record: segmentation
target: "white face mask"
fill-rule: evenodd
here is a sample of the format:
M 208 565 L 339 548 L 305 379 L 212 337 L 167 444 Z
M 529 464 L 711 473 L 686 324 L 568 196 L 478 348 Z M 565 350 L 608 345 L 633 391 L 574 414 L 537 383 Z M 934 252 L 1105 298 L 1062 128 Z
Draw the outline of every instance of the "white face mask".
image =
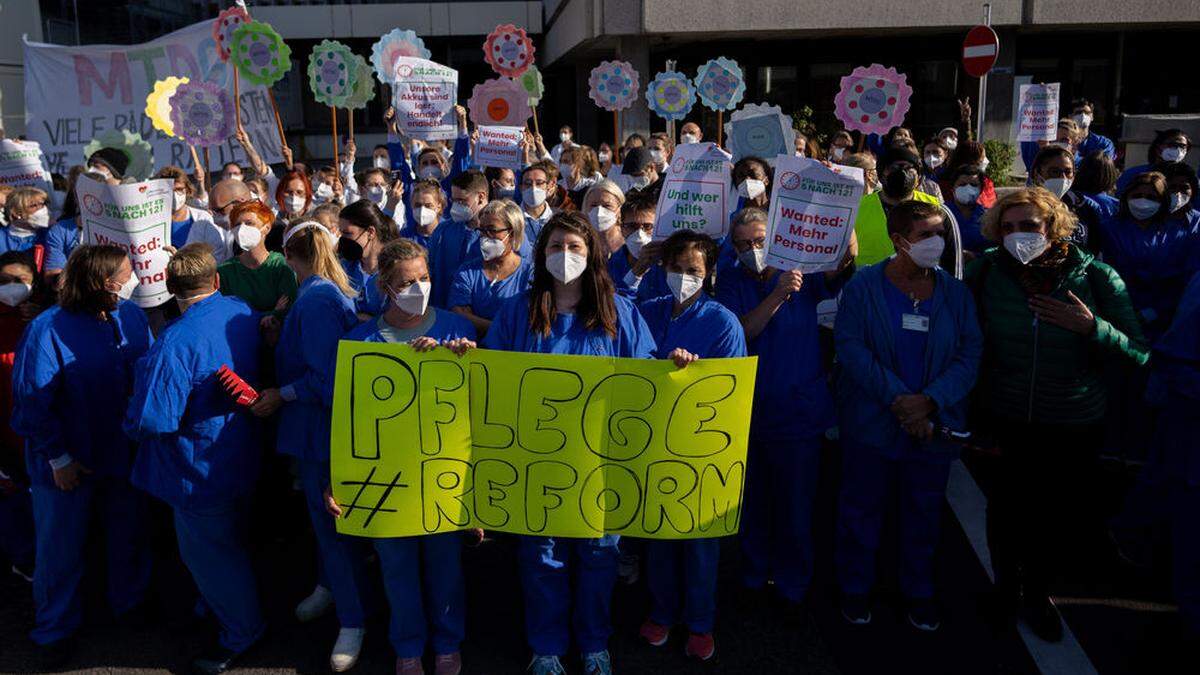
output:
M 243 181 L 243 175 L 239 173 L 240 174 L 228 174 L 224 176 L 224 179 L 229 180 L 237 181 L 239 182 Z
M 806 157 L 805 152 L 806 151 L 800 150 L 795 150 L 794 152 L 794 156 L 800 158 L 804 158 Z
M 481 237 L 479 241 L 480 250 L 483 258 L 486 261 L 493 260 L 505 254 L 507 250 L 506 240 L 504 240 L 487 237 Z
M 699 137 L 693 134 L 681 134 L 681 144 L 694 144 L 699 142 Z
M 938 154 L 931 153 L 924 156 L 926 166 L 931 169 L 934 169 L 942 165 L 944 160 L 942 156 Z
M 738 254 L 738 259 L 741 264 L 752 271 L 756 274 L 761 274 L 766 268 L 765 258 L 766 254 L 765 249 L 753 248 Z
M 1089 127 L 1093 119 L 1092 114 L 1082 113 L 1078 113 L 1072 116 L 1072 120 L 1081 128 L 1085 129 Z
M 541 205 L 545 202 L 547 194 L 543 188 L 526 188 L 523 192 L 523 202 L 527 205 L 533 207 L 537 207 Z
M 178 211 L 184 207 L 186 203 L 187 195 L 185 191 L 174 191 L 173 196 L 173 210 Z
M 434 224 L 437 218 L 437 212 L 433 209 L 424 206 L 420 206 L 414 211 L 414 215 L 420 225 L 427 227 Z
M 668 273 L 666 276 L 666 282 L 672 293 L 675 298 L 676 302 L 682 304 L 691 298 L 703 288 L 703 278 L 688 274 Z
M 1005 236 L 1003 240 L 1004 247 L 1015 259 L 1023 265 L 1027 265 L 1043 253 L 1048 247 L 1048 242 L 1043 234 L 1035 232 L 1015 232 Z
M 421 281 L 412 284 L 401 293 L 390 292 L 391 299 L 402 312 L 415 316 L 424 315 L 428 305 L 431 283 L 426 281 Z
M 833 147 L 831 150 L 831 155 L 834 159 L 838 159 L 840 160 L 843 156 L 845 151 L 845 147 Z
M 248 251 L 258 246 L 262 240 L 262 235 L 258 228 L 247 224 L 239 225 L 235 230 L 235 239 L 239 247 L 244 251 Z
M 261 196 L 258 192 L 252 191 L 250 192 L 251 200 L 254 201 L 262 201 Z
M 588 213 L 589 222 L 600 232 L 606 232 L 612 228 L 616 223 L 617 216 L 615 212 L 602 206 L 595 206 Z
M 379 169 L 388 170 L 390 167 L 390 161 L 389 157 L 385 156 L 373 156 L 373 166 Z
M 639 228 L 638 230 L 625 240 L 625 246 L 635 258 L 640 254 L 641 250 L 644 246 L 652 241 L 652 235 Z
M 985 172 L 990 164 L 990 160 L 985 157 L 980 161 L 979 166 L 981 171 Z
M 940 260 L 944 250 L 945 242 L 941 236 L 935 236 L 927 238 L 915 243 L 909 243 L 908 249 L 903 251 L 919 268 L 930 269 L 937 265 Z
M 94 165 L 89 167 L 91 171 L 101 174 L 107 180 L 112 179 L 113 176 L 110 170 L 106 167 L 98 165 Z
M 1187 153 L 1186 148 L 1172 147 L 1165 147 L 1160 153 L 1160 157 L 1167 162 L 1179 162 L 1183 160 Z
M 26 217 L 26 222 L 35 229 L 42 229 L 48 227 L 50 222 L 50 215 L 47 206 L 42 206 Z
M 32 286 L 21 282 L 10 282 L 0 286 L 0 302 L 10 307 L 14 307 L 26 301 L 30 296 L 32 292 Z
M 303 212 L 305 204 L 305 199 L 300 196 L 289 196 L 284 198 L 284 205 L 288 213 L 294 215 L 298 215 Z
M 571 139 L 571 134 L 567 133 L 560 133 L 560 142 L 565 143 L 569 142 Z
M 450 214 L 452 220 L 457 223 L 465 223 L 470 221 L 474 215 L 471 209 L 468 205 L 456 202 L 451 205 Z
M 546 261 L 546 269 L 558 280 L 564 284 L 568 284 L 576 280 L 587 269 L 587 258 L 579 254 L 567 251 L 560 251 L 548 255 Z
M 647 188 L 651 183 L 649 177 L 645 176 L 641 176 L 635 177 L 631 176 L 627 178 L 627 183 L 630 190 L 642 190 Z
M 442 176 L 442 171 L 440 167 L 433 165 L 428 165 L 419 169 L 418 175 L 422 179 L 426 179 L 441 180 Z
M 958 143 L 957 138 L 949 137 L 942 140 L 942 143 L 948 150 L 953 151 L 957 148 Z
M 1142 220 L 1149 219 L 1159 212 L 1161 206 L 1161 202 L 1155 200 L 1143 198 L 1129 199 L 1128 205 L 1130 212 L 1135 219 Z
M 370 201 L 380 208 L 384 208 L 387 202 L 387 192 L 385 188 L 380 186 L 371 186 L 366 188 L 366 195 Z
M 1065 178 L 1046 179 L 1043 183 L 1043 187 L 1052 193 L 1057 197 L 1061 199 L 1070 189 L 1072 184 L 1072 180 Z
M 140 285 L 140 281 L 136 275 L 131 273 L 130 277 L 115 293 L 120 299 L 129 300 L 132 296 L 136 288 Z
M 1184 208 L 1190 201 L 1189 195 L 1182 192 L 1171 192 L 1168 198 L 1169 204 L 1169 212 L 1172 213 Z
M 598 158 L 599 162 L 604 163 L 608 163 L 611 159 L 611 153 L 607 152 L 602 152 L 598 154 Z
M 664 164 L 665 160 L 665 155 L 663 151 L 659 149 L 650 149 L 650 155 L 652 160 L 655 164 L 660 166 Z
M 975 204 L 981 192 L 980 188 L 972 185 L 959 185 L 954 190 L 955 200 L 960 204 L 966 205 Z
M 762 195 L 765 191 L 765 181 L 754 179 L 747 179 L 738 184 L 738 194 L 742 197 L 748 199 L 755 199 Z
M 326 183 L 320 183 L 315 192 L 315 199 L 320 202 L 327 201 L 333 197 L 334 193 L 332 186 Z

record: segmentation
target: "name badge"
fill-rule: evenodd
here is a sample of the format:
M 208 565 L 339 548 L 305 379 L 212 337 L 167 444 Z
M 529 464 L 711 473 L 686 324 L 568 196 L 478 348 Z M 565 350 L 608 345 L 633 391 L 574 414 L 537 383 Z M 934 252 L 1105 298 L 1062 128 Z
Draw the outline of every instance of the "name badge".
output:
M 902 315 L 902 328 L 905 330 L 910 330 L 922 332 L 929 332 L 929 316 L 906 313 Z

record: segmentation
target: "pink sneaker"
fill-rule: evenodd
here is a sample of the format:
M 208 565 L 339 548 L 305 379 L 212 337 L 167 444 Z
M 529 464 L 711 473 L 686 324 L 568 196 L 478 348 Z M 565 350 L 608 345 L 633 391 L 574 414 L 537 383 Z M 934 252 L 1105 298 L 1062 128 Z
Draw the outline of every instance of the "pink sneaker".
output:
M 397 658 L 395 670 L 396 675 L 424 675 L 423 666 L 420 657 L 409 657 L 407 658 Z
M 462 662 L 460 653 L 456 652 L 454 653 L 437 655 L 435 659 L 435 675 L 459 675 L 462 668 Z
M 712 658 L 715 652 L 715 644 L 714 639 L 711 633 L 702 634 L 694 633 L 690 633 L 685 649 L 685 655 L 702 661 L 706 661 Z
M 668 642 L 670 628 L 656 623 L 649 619 L 646 619 L 639 630 L 639 634 L 650 646 L 658 647 L 662 646 Z

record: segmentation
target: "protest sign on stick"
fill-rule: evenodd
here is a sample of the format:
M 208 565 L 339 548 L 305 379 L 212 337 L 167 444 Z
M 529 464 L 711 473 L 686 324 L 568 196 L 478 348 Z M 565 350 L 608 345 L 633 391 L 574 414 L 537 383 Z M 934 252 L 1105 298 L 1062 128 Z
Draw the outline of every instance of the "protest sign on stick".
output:
M 680 370 L 671 361 L 472 350 L 461 358 L 442 348 L 420 354 L 407 345 L 343 341 L 339 346 L 331 429 L 331 488 L 345 515 L 336 521 L 339 532 L 368 537 L 414 536 L 479 527 L 510 533 L 595 538 L 609 533 L 668 540 L 731 535 L 738 530 L 757 359 L 704 359 Z
M 5 138 L 0 140 L 0 185 L 8 185 L 14 187 L 33 186 L 50 194 L 53 190 L 51 177 L 44 165 L 44 158 L 40 145 L 33 141 L 23 141 L 16 139 Z
M 479 135 L 473 155 L 476 162 L 483 167 L 505 168 L 520 170 L 524 164 L 520 145 L 525 132 L 524 127 L 490 126 L 478 126 Z
M 395 59 L 395 73 L 392 84 L 393 98 L 397 123 L 402 134 L 411 139 L 430 140 L 449 140 L 457 137 L 458 131 L 454 109 L 457 100 L 458 82 L 458 72 L 434 62 L 414 57 L 400 56 Z
M 731 207 L 731 156 L 713 143 L 696 143 L 677 146 L 664 178 L 656 209 L 655 241 L 665 239 L 678 230 L 688 229 L 717 238 L 726 235 Z
M 787 155 L 776 157 L 775 172 L 776 179 L 771 199 L 767 232 L 766 264 L 782 270 L 800 269 L 804 274 L 837 270 L 844 256 L 852 234 L 859 202 L 863 196 L 864 186 L 863 172 L 860 168 L 838 165 L 828 167 L 819 161 Z
M 1015 120 L 1018 125 L 1017 142 L 1038 141 L 1042 140 L 1051 141 L 1056 140 L 1059 109 L 1060 84 L 1056 83 L 1020 85 L 1018 113 Z
M 82 234 L 81 243 L 114 245 L 129 253 L 134 273 L 140 281 L 131 298 L 140 308 L 158 307 L 172 297 L 166 286 L 166 265 L 170 257 L 164 248 L 170 244 L 171 219 L 174 184 L 171 179 L 156 179 L 134 184 L 110 185 L 80 175 L 75 188 L 80 208 L 78 219 Z

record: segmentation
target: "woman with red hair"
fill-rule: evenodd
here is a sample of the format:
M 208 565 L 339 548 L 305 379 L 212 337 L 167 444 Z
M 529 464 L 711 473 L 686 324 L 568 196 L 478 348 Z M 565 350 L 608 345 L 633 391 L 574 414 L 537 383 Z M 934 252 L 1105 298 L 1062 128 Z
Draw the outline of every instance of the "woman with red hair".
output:
M 308 215 L 313 206 L 313 194 L 310 182 L 302 170 L 293 169 L 285 174 L 279 181 L 274 196 L 278 209 L 278 226 L 272 230 L 267 238 L 267 248 L 272 251 L 281 251 L 283 234 L 290 225 L 298 223 L 303 217 Z
M 298 282 L 279 251 L 268 251 L 267 238 L 276 219 L 269 207 L 258 201 L 249 201 L 237 205 L 231 213 L 230 220 L 235 256 L 219 265 L 220 290 L 224 295 L 237 296 L 257 311 L 276 311 L 280 317 L 296 295 Z

